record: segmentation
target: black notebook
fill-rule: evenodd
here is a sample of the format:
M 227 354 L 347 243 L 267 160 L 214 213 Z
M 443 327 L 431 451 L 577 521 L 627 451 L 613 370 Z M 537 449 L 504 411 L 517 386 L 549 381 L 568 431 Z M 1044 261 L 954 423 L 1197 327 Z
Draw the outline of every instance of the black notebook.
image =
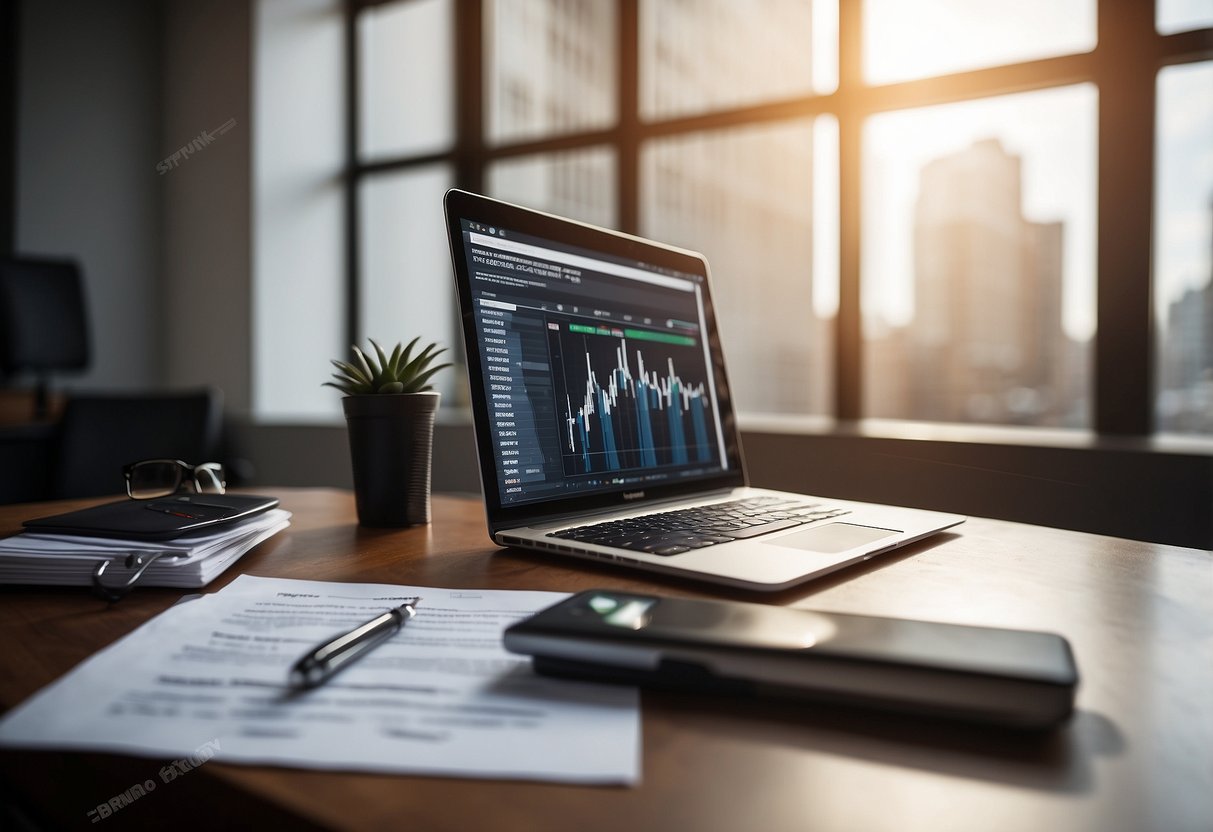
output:
M 130 540 L 168 540 L 236 522 L 276 507 L 279 503 L 278 498 L 250 495 L 181 494 L 153 500 L 123 500 L 66 513 L 24 521 L 24 527 L 32 532 L 118 538 Z

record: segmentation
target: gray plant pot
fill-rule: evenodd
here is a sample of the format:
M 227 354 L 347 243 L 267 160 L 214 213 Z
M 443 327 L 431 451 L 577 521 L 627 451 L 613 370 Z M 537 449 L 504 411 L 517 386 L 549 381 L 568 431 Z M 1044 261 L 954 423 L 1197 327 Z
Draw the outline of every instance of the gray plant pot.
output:
M 347 422 L 358 518 L 361 525 L 375 527 L 400 527 L 430 523 L 431 516 L 430 497 L 433 428 L 440 397 L 438 391 L 402 394 L 375 394 L 344 397 L 342 401 Z

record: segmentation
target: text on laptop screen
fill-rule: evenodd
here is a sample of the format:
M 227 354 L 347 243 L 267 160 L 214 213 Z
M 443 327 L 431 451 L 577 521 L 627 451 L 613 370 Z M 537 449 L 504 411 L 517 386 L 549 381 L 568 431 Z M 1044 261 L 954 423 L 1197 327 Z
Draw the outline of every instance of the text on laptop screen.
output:
M 728 465 L 706 332 L 703 277 L 618 258 L 462 219 L 461 226 L 501 504 L 517 504 L 599 491 L 635 489 L 717 475 Z

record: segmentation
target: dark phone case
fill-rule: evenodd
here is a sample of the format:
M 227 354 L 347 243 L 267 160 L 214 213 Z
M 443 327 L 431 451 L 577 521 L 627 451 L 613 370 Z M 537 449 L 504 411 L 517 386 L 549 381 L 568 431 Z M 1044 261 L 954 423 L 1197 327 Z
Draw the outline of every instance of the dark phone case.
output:
M 141 540 L 169 540 L 232 523 L 277 507 L 278 498 L 249 495 L 182 494 L 153 500 L 123 500 L 76 511 L 24 521 L 26 530 L 47 533 Z
M 1046 731 L 1064 722 L 1073 712 L 1073 688 L 1064 686 L 1024 686 L 1024 695 L 1035 699 L 1038 704 L 1034 713 L 1011 714 L 981 709 L 978 705 L 968 709 L 899 701 L 894 697 L 880 697 L 855 693 L 840 693 L 762 683 L 746 679 L 716 676 L 699 665 L 666 660 L 656 669 L 650 670 L 536 655 L 532 657 L 533 668 L 539 674 L 568 680 L 631 685 L 661 691 L 749 698 L 767 697 L 835 707 L 879 710 L 894 713 L 1026 731 Z
M 720 602 L 657 598 L 678 607 L 683 632 L 651 633 L 646 625 L 634 630 L 601 623 L 594 615 L 576 615 L 587 597 L 604 594 L 630 600 L 657 597 L 607 591 L 582 592 L 506 629 L 504 641 L 508 651 L 532 655 L 536 672 L 565 678 L 631 684 L 661 689 L 748 696 L 760 695 L 886 710 L 1022 729 L 1047 729 L 1064 721 L 1072 712 L 1078 678 L 1069 644 L 1055 634 L 842 614 L 779 609 L 783 617 L 809 615 L 831 621 L 830 633 L 821 642 L 797 649 L 749 645 L 711 637 L 710 628 L 729 613 L 772 608 L 737 602 Z M 943 644 L 931 647 L 932 637 L 947 634 Z M 953 638 L 969 642 L 958 654 Z

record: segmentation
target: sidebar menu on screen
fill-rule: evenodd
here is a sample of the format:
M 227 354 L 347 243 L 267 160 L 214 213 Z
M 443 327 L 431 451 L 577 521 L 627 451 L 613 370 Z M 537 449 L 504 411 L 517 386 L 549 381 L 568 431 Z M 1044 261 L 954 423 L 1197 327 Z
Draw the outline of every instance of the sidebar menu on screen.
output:
M 551 377 L 547 354 L 547 337 L 543 318 L 533 310 L 521 309 L 511 303 L 479 298 L 475 307 L 477 330 L 483 342 L 485 384 L 488 395 L 489 419 L 493 445 L 498 457 L 499 488 L 502 502 L 511 502 L 524 496 L 529 499 L 560 488 L 561 477 Z

